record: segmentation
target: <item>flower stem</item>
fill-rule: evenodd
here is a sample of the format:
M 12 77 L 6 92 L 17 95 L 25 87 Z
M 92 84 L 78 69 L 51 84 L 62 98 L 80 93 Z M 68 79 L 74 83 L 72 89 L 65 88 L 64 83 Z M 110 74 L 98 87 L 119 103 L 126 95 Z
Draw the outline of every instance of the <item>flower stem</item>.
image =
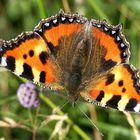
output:
M 40 15 L 41 18 L 46 18 L 46 13 L 44 7 L 43 0 L 37 0 L 38 5 L 40 13 L 39 11 Z
M 79 134 L 84 140 L 91 140 L 91 139 L 80 127 L 73 123 L 73 121 L 69 118 L 65 121 L 69 124 L 72 125 L 73 130 Z M 48 98 L 44 95 L 42 94 L 44 93 L 40 93 L 40 98 L 49 106 L 53 109 L 56 109 L 57 107 L 57 105 L 56 105 Z M 56 110 L 56 112 L 60 115 L 65 115 L 63 114 L 65 113 L 60 110 Z
M 97 0 L 88 0 L 88 2 L 96 13 L 97 13 L 100 18 L 105 19 L 109 22 L 111 23 L 111 21 L 109 19 L 104 13 L 98 5 L 96 1 Z

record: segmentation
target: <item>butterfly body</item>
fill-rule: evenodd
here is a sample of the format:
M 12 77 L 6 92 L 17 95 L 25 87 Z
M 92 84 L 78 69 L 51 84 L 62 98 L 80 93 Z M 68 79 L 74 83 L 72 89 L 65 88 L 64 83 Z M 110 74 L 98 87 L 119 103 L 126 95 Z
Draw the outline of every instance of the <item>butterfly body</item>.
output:
M 60 37 L 58 46 L 62 47 L 62 50 L 58 50 L 57 54 L 55 58 L 57 63 L 59 66 L 61 70 L 56 73 L 60 73 L 57 75 L 62 75 L 60 79 L 59 83 L 62 83 L 62 87 L 63 85 L 66 90 L 69 98 L 69 100 L 74 102 L 77 100 L 80 93 L 86 87 L 84 83 L 88 80 L 87 85 L 90 85 L 90 82 L 95 81 L 96 78 L 100 76 L 100 77 L 105 73 L 104 68 L 102 65 L 103 57 L 104 59 L 105 50 L 102 48 L 98 46 L 99 41 L 96 41 L 92 35 L 92 26 L 91 24 L 88 20 L 85 25 L 80 29 L 78 33 L 74 34 L 70 34 L 72 35 L 68 38 L 64 36 L 62 39 Z M 66 41 L 69 42 L 70 38 L 72 38 L 72 43 L 71 41 L 68 45 L 63 43 Z M 60 63 L 65 62 L 63 65 Z M 63 52 L 65 49 L 65 55 L 64 52 Z
M 129 64 L 129 59 L 130 55 L 129 48 L 129 44 L 121 31 L 122 27 L 121 25 L 113 26 L 104 21 L 93 20 L 88 20 L 84 17 L 77 14 L 68 14 L 60 11 L 58 15 L 42 20 L 35 28 L 33 32 L 27 32 L 20 35 L 15 39 L 8 41 L 0 41 L 0 65 L 11 71 L 17 75 L 37 83 L 41 83 L 48 87 L 57 90 L 64 89 L 66 92 L 69 100 L 73 103 L 81 96 L 89 102 L 98 104 L 105 107 L 108 107 L 122 111 L 127 111 L 140 112 L 140 85 L 139 74 L 133 65 Z

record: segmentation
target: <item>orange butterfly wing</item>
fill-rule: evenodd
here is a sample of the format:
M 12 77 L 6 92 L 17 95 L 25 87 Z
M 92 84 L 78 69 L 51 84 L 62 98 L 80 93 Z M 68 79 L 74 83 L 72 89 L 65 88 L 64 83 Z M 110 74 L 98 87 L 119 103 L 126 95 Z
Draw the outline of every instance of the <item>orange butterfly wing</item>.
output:
M 105 55 L 104 57 L 105 61 L 112 61 L 116 63 L 117 64 L 124 63 L 128 62 L 130 54 L 129 49 L 130 45 L 129 44 L 124 36 L 121 31 L 122 30 L 122 26 L 121 25 L 113 26 L 109 24 L 104 21 L 92 20 L 91 22 L 93 27 L 92 30 L 92 34 L 95 39 L 99 42 L 99 45 L 103 47 L 106 51 Z
M 18 75 L 26 78 L 33 81 L 47 84 L 51 84 L 57 82 L 58 78 L 57 76 L 59 69 L 54 60 L 60 44 L 65 44 L 66 37 L 68 40 L 69 36 L 74 37 L 73 34 L 80 32 L 83 27 L 87 21 L 87 19 L 83 17 L 76 14 L 67 14 L 62 11 L 57 15 L 41 21 L 38 26 L 33 30 L 35 32 L 25 33 L 18 37 L 14 40 L 8 41 L 4 41 L 0 42 L 0 65 L 5 67 L 13 72 Z M 122 34 L 120 25 L 115 27 L 106 23 L 105 21 L 91 20 L 92 30 L 91 34 L 99 46 L 104 49 L 105 54 L 100 54 L 103 55 L 103 65 L 101 64 L 103 71 L 98 74 L 108 73 L 100 79 L 99 77 L 99 82 L 93 85 L 86 91 L 80 93 L 83 97 L 91 102 L 95 102 L 101 105 L 101 106 L 105 106 L 120 109 L 118 110 L 123 110 L 139 112 L 140 111 L 139 82 L 139 77 L 136 71 L 132 65 L 126 64 L 121 64 L 128 62 L 129 58 L 129 45 L 125 38 Z M 64 38 L 63 43 L 59 43 Z M 71 38 L 70 43 L 73 41 Z M 69 47 L 69 45 L 66 46 Z
M 50 56 L 50 52 L 44 40 L 36 33 L 30 32 L 26 32 L 28 33 L 24 33 L 16 38 L 15 40 L 7 41 L 3 41 L 2 44 L 0 55 L 1 55 L 0 59 L 1 63 L 1 66 L 3 66 L 15 73 L 15 74 L 36 82 L 47 83 L 53 83 L 56 81 L 55 70 L 55 65 Z
M 50 17 L 41 21 L 35 28 L 34 31 L 41 35 L 46 42 L 52 53 L 54 55 L 59 47 L 59 43 L 60 39 L 64 37 L 68 37 L 73 34 L 76 33 L 77 33 L 81 30 L 84 25 L 85 22 L 86 24 L 87 19 L 84 17 L 77 14 L 68 14 L 63 12 L 65 11 L 60 11 L 58 15 Z
M 80 31 L 87 19 L 83 17 L 76 14 L 67 14 L 62 11 L 57 15 L 51 17 L 41 21 L 38 26 L 34 29 L 34 32 L 28 33 L 23 33 L 23 34 L 19 36 L 14 40 L 2 42 L 2 46 L 0 49 L 0 56 L 1 66 L 5 66 L 8 69 L 12 71 L 19 76 L 25 77 L 26 79 L 31 80 L 35 82 L 39 82 L 47 84 L 55 83 L 58 79 L 59 80 L 57 76 L 59 75 L 58 73 L 59 69 L 58 65 L 55 62 L 55 55 L 60 46 L 58 46 L 60 38 L 67 36 L 67 37 L 72 34 L 76 32 L 76 33 Z
M 140 112 L 140 79 L 138 73 L 135 68 L 135 67 L 129 64 L 122 64 L 118 66 L 115 66 L 109 74 L 105 76 L 89 90 L 88 93 L 84 92 L 81 93 L 81 97 L 82 96 L 87 100 L 90 102 L 94 102 L 102 106 L 104 106 L 118 109 L 122 111 L 127 111 Z

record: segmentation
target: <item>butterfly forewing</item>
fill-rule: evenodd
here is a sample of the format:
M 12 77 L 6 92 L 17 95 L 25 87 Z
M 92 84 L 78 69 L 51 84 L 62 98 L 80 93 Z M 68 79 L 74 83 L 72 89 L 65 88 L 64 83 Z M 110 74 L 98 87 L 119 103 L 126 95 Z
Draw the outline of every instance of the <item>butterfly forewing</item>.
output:
M 36 33 L 30 32 L 26 32 L 28 33 L 24 33 L 16 38 L 15 40 L 12 40 L 8 42 L 5 41 L 2 46 L 1 49 L 1 66 L 3 66 L 15 73 L 17 75 L 25 78 L 29 80 L 31 80 L 35 82 L 48 83 L 52 83 L 56 82 L 55 69 L 55 65 L 51 57 L 50 56 L 50 52 L 46 44 L 42 38 Z
M 93 25 L 92 32 L 93 36 L 99 41 L 99 45 L 101 46 L 106 50 L 104 59 L 107 61 L 111 61 L 116 62 L 116 64 L 124 63 L 128 62 L 130 56 L 129 47 L 130 46 L 126 39 L 122 33 L 122 25 L 113 26 L 109 24 L 105 21 L 92 20 L 92 27 Z
M 40 34 L 48 45 L 52 53 L 53 54 L 55 55 L 60 46 L 60 41 L 63 37 L 64 38 L 71 36 L 71 35 L 76 33 L 79 32 L 86 22 L 87 20 L 86 18 L 81 16 L 77 14 L 67 14 L 62 11 L 60 11 L 58 15 L 50 17 L 46 19 L 41 21 L 35 28 L 34 31 Z M 68 41 L 66 40 L 65 40 L 66 42 Z

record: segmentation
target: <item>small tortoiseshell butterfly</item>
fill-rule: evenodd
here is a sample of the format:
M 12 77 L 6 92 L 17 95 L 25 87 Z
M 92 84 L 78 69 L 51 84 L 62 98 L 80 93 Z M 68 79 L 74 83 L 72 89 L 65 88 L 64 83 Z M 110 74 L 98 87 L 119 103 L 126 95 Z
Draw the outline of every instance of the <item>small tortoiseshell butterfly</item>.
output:
M 66 92 L 70 101 L 75 102 L 80 95 L 86 100 L 91 103 L 95 103 L 101 106 L 114 108 L 123 111 L 140 112 L 140 79 L 137 71 L 135 67 L 129 63 L 129 58 L 130 54 L 129 49 L 129 44 L 122 33 L 121 34 L 122 27 L 121 25 L 113 26 L 103 21 L 93 20 L 88 20 L 84 17 L 77 14 L 73 14 L 65 13 L 61 10 L 58 15 L 42 20 L 35 28 L 33 32 L 27 32 L 23 33 L 16 38 L 9 41 L 2 40 L 0 43 L 0 65 L 6 68 L 19 76 L 23 77 L 36 83 L 42 83 L 46 86 L 48 86 L 55 90 L 60 89 L 64 89 Z

